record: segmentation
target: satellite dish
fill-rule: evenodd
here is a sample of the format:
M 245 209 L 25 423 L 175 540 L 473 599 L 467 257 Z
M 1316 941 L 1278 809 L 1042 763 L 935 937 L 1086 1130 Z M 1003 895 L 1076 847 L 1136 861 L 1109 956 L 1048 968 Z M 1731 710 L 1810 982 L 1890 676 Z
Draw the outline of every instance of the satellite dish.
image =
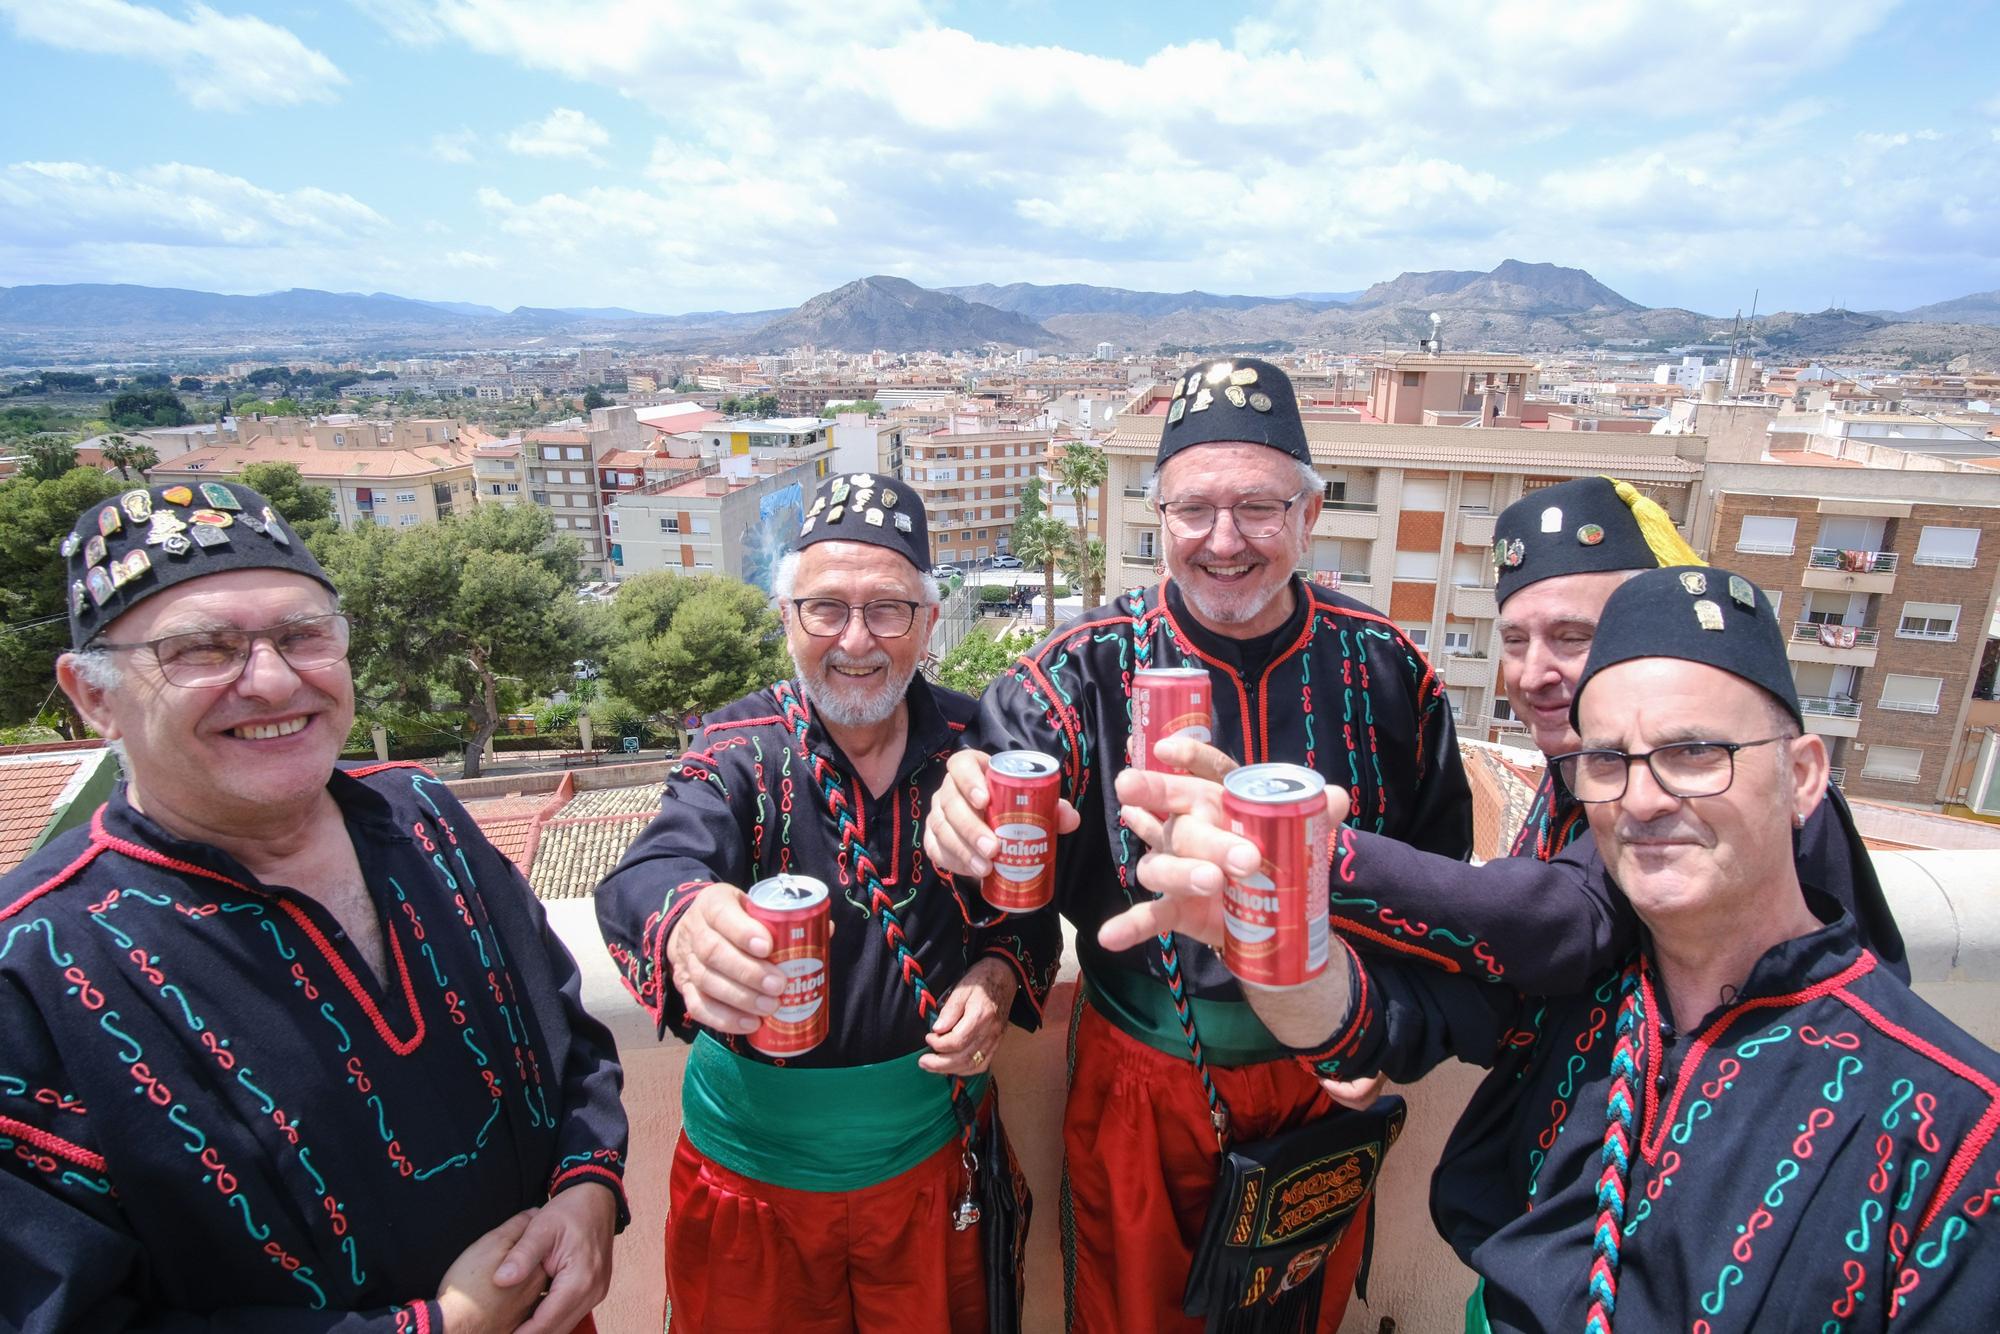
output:
M 1441 315 L 1434 311 L 1429 314 L 1429 320 L 1433 325 L 1437 325 L 1441 324 Z

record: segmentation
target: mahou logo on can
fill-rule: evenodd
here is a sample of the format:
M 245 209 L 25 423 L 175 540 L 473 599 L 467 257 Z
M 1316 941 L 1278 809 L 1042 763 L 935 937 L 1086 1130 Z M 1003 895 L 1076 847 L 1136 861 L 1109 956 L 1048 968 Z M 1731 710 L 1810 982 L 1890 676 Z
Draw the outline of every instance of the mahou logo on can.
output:
M 990 905 L 1005 912 L 1024 912 L 1044 907 L 1053 897 L 1057 804 L 1059 797 L 1059 764 L 1053 756 L 1031 751 L 1005 751 L 991 757 L 987 777 L 989 791 L 988 822 L 1000 844 L 981 890 Z
M 1169 737 L 1187 736 L 1204 743 L 1211 742 L 1214 734 L 1213 700 L 1208 672 L 1197 667 L 1147 668 L 1134 673 L 1131 691 L 1132 710 L 1130 766 L 1136 770 L 1185 774 L 1185 769 L 1163 763 L 1153 753 L 1154 744 Z
M 1259 847 L 1263 860 L 1259 872 L 1225 886 L 1224 962 L 1241 983 L 1266 988 L 1288 988 L 1306 983 L 1324 971 L 1328 957 L 1328 889 L 1330 824 L 1325 805 L 1326 781 L 1319 773 L 1301 766 L 1275 763 L 1248 766 L 1231 771 L 1224 780 L 1224 810 L 1230 829 Z
M 757 1050 L 772 1057 L 792 1057 L 814 1049 L 829 1033 L 828 950 L 830 939 L 830 896 L 826 885 L 814 877 L 783 873 L 760 881 L 747 890 L 748 912 L 772 931 L 772 961 L 787 978 L 776 1009 L 746 1041 Z

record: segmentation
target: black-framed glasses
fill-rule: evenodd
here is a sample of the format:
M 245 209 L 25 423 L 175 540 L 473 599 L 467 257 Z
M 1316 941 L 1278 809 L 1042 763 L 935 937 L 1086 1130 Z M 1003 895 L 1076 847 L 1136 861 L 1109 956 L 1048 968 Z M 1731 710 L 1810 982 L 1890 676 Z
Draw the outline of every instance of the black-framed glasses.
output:
M 1790 740 L 1791 736 L 1781 735 L 1745 743 L 1699 740 L 1670 743 L 1647 752 L 1633 753 L 1610 749 L 1584 749 L 1555 756 L 1552 760 L 1570 791 L 1581 802 L 1593 804 L 1616 801 L 1626 793 L 1631 763 L 1644 761 L 1663 792 L 1680 799 L 1721 795 L 1733 785 L 1736 753 L 1744 749 Z
M 1262 539 L 1276 535 L 1284 527 L 1290 510 L 1306 493 L 1302 490 L 1285 499 L 1253 499 L 1230 505 L 1217 505 L 1204 501 L 1164 501 L 1156 503 L 1168 528 L 1177 536 L 1188 539 L 1204 538 L 1212 531 L 1220 513 L 1229 511 L 1238 534 L 1246 538 Z
M 897 599 L 877 599 L 858 605 L 834 598 L 794 598 L 793 605 L 800 625 L 810 636 L 826 638 L 842 635 L 854 614 L 859 613 L 868 632 L 877 639 L 894 639 L 909 634 L 921 602 Z
M 215 628 L 184 633 L 136 643 L 96 643 L 86 651 L 127 652 L 150 650 L 165 681 L 187 688 L 231 684 L 244 672 L 256 640 L 267 640 L 292 669 L 300 672 L 331 666 L 347 657 L 350 640 L 350 622 L 344 614 L 334 613 L 298 618 L 260 629 Z

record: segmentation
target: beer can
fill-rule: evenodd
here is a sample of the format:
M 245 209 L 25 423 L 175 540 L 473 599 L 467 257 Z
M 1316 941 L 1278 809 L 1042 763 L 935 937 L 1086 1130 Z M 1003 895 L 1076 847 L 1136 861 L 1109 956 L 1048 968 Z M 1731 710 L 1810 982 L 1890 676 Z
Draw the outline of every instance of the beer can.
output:
M 1187 773 L 1186 769 L 1165 764 L 1153 754 L 1153 745 L 1174 736 L 1187 736 L 1204 743 L 1212 741 L 1214 732 L 1213 699 L 1208 671 L 1196 667 L 1145 668 L 1134 673 L 1131 691 L 1132 710 L 1130 767 L 1144 772 Z
M 748 913 L 770 929 L 774 947 L 769 960 L 783 972 L 786 981 L 777 1007 L 747 1039 L 752 1048 L 772 1057 L 796 1056 L 812 1050 L 827 1037 L 830 1025 L 828 959 L 831 929 L 831 896 L 823 880 L 796 874 L 780 874 L 759 881 L 747 891 Z
M 989 904 L 1005 912 L 1023 912 L 1040 908 L 1052 901 L 1054 890 L 1056 822 L 1060 780 L 1058 760 L 1046 754 L 1032 751 L 1006 751 L 992 756 L 986 773 L 989 792 L 988 823 L 1000 843 L 981 891 Z
M 1240 767 L 1225 776 L 1223 806 L 1230 829 L 1257 846 L 1263 859 L 1259 871 L 1241 880 L 1232 878 L 1225 888 L 1224 962 L 1241 983 L 1273 990 L 1301 985 L 1320 975 L 1328 960 L 1329 848 L 1330 824 L 1325 801 L 1326 779 L 1314 770 L 1293 764 L 1269 763 Z

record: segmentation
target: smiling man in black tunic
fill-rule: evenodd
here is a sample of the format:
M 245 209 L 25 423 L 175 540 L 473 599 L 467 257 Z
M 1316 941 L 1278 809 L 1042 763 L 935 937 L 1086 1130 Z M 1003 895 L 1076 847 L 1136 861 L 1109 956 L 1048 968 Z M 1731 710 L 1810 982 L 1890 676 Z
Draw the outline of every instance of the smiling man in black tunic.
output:
M 85 720 L 121 753 L 127 781 L 85 828 L 53 841 L 0 883 L 0 1330 L 103 1330 L 550 1334 L 583 1328 L 607 1288 L 613 1232 L 622 1218 L 625 1127 L 612 1039 L 580 1006 L 578 971 L 517 870 L 491 847 L 444 785 L 412 764 L 335 771 L 355 713 L 346 624 L 327 575 L 259 494 L 229 482 L 137 489 L 84 512 L 66 541 L 73 650 L 58 659 L 57 678 Z

